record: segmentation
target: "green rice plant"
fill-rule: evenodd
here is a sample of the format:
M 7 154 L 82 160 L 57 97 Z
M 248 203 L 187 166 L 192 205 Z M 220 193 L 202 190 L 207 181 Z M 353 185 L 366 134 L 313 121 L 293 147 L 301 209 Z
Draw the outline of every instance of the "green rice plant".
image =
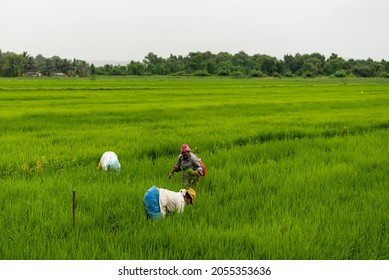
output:
M 382 79 L 260 79 L 143 77 L 139 78 L 118 77 L 89 79 L 0 79 L 0 201 L 0 259 L 312 259 L 388 259 L 389 246 L 388 231 L 389 224 L 388 167 L 389 81 Z M 187 143 L 207 163 L 207 175 L 198 182 L 196 204 L 186 207 L 183 215 L 173 215 L 157 222 L 146 219 L 143 207 L 143 195 L 152 185 L 177 191 L 181 188 L 179 175 L 168 181 L 168 174 L 177 158 L 182 143 Z M 120 175 L 98 171 L 97 164 L 103 152 L 109 150 L 116 151 L 122 166 Z M 72 224 L 72 191 L 76 191 L 76 224 Z

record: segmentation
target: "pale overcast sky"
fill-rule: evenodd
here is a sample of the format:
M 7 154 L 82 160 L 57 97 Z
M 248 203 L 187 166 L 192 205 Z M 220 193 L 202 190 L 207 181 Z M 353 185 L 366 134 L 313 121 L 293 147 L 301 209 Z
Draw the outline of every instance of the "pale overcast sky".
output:
M 150 52 L 167 59 L 171 54 L 187 56 L 190 52 L 202 52 L 209 51 L 216 54 L 223 51 L 233 54 L 243 51 L 250 55 L 257 54 L 265 54 L 282 59 L 285 54 L 308 54 L 317 52 L 329 57 L 333 52 L 346 59 L 352 58 L 357 59 L 389 60 L 389 0 L 150 0 L 0 0 L 0 50 L 18 53 L 26 51 L 33 56 L 40 54 L 46 57 L 58 56 L 70 59 L 75 58 L 88 61 L 101 60 L 128 61 L 132 60 L 141 61 Z

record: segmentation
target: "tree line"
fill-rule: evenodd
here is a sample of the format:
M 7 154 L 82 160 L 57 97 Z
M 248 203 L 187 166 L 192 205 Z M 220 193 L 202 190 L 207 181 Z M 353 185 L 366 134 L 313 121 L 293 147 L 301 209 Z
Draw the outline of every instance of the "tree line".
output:
M 34 57 L 25 52 L 18 54 L 11 52 L 2 53 L 0 49 L 0 76 L 7 77 L 36 76 L 74 76 L 85 77 L 96 75 L 121 76 L 129 75 L 144 76 L 152 75 L 197 76 L 222 76 L 245 77 L 313 77 L 324 76 L 345 77 L 349 76 L 364 77 L 384 77 L 389 78 L 389 62 L 383 60 L 374 62 L 371 58 L 364 60 L 350 59 L 346 60 L 334 53 L 328 58 L 318 53 L 306 54 L 284 55 L 283 60 L 263 54 L 249 55 L 242 51 L 233 55 L 226 52 L 220 52 L 216 54 L 209 52 L 191 52 L 186 56 L 171 55 L 167 58 L 163 58 L 151 52 L 141 62 L 132 60 L 126 65 L 116 65 L 108 64 L 97 67 L 82 60 L 75 59 L 71 60 L 54 56 L 50 58 L 46 58 L 41 55 Z
M 25 52 L 18 54 L 10 52 L 3 53 L 0 49 L 0 76 L 5 77 L 39 76 L 75 76 L 86 77 L 91 74 L 91 65 L 82 60 L 74 59 L 72 60 L 60 58 L 59 56 L 54 56 L 50 58 L 46 58 L 40 54 L 34 57 Z

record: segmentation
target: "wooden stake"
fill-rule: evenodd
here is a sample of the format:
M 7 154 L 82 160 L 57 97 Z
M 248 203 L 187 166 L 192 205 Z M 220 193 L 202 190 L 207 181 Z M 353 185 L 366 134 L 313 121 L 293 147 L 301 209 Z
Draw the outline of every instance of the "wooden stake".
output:
M 75 227 L 76 221 L 76 193 L 77 192 L 73 191 L 73 227 Z

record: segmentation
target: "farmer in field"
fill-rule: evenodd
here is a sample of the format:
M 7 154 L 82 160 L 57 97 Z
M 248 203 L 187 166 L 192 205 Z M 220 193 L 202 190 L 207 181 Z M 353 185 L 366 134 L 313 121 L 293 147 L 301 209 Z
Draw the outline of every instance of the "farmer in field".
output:
M 203 175 L 203 170 L 198 157 L 193 153 L 192 154 L 190 147 L 186 144 L 181 145 L 181 152 L 168 177 L 171 179 L 175 172 L 181 172 L 181 183 L 183 187 L 195 186 L 199 180 L 201 175 Z
M 113 171 L 117 173 L 120 171 L 121 167 L 118 157 L 115 153 L 111 151 L 108 151 L 104 153 L 101 158 L 98 165 L 98 169 L 102 169 L 105 171 Z
M 195 199 L 196 195 L 195 191 L 191 188 L 186 189 L 182 189 L 178 192 L 171 191 L 166 189 L 160 188 L 153 186 L 146 193 L 143 200 L 146 212 L 148 218 L 156 218 L 165 217 L 167 214 L 176 212 L 181 214 L 184 210 L 185 205 L 193 204 Z

